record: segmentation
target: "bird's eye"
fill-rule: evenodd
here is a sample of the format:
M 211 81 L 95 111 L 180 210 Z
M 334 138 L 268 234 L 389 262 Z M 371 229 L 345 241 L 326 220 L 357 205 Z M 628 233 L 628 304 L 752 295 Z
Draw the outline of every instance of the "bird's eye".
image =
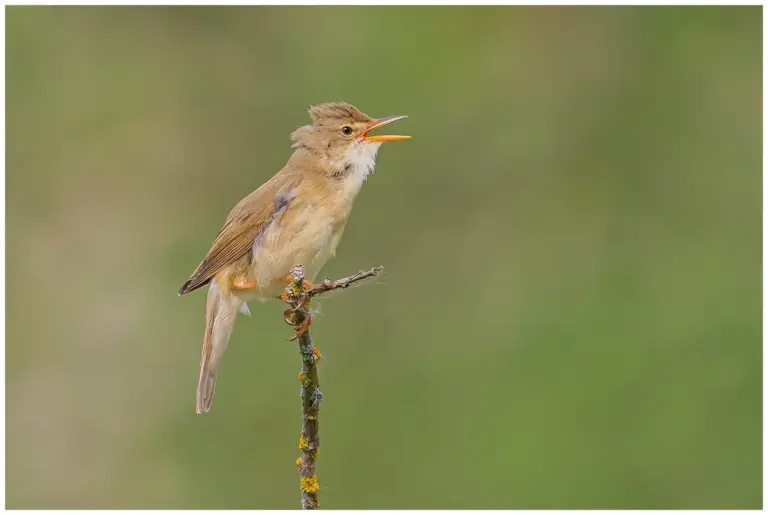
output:
M 343 126 L 341 130 L 342 134 L 349 136 L 353 132 L 351 127 L 347 126 Z

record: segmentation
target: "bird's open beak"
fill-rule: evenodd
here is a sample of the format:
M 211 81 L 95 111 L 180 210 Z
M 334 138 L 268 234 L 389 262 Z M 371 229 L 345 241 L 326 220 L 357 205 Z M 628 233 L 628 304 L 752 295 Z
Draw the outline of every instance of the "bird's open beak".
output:
M 366 141 L 379 142 L 404 140 L 412 138 L 411 136 L 399 135 L 367 135 L 372 131 L 383 126 L 400 119 L 407 118 L 405 115 L 394 115 L 381 118 L 375 121 L 373 125 L 360 135 Z

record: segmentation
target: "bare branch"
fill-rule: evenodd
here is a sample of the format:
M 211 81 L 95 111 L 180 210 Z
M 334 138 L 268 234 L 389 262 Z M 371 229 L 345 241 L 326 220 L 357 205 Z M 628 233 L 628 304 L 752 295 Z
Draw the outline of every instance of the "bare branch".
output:
M 367 271 L 361 271 L 351 276 L 334 281 L 327 279 L 320 284 L 312 285 L 305 281 L 305 272 L 303 266 L 297 265 L 291 271 L 291 282 L 284 293 L 280 298 L 292 306 L 284 312 L 284 321 L 297 328 L 294 338 L 298 340 L 302 366 L 298 377 L 301 383 L 302 415 L 302 427 L 299 445 L 302 454 L 296 463 L 299 468 L 302 509 L 319 509 L 319 501 L 318 497 L 319 485 L 316 474 L 316 459 L 320 448 L 319 429 L 319 408 L 322 397 L 320 390 L 316 363 L 321 357 L 320 351 L 314 346 L 309 330 L 311 315 L 309 310 L 310 298 L 337 289 L 344 289 L 354 283 L 376 275 L 384 268 L 380 266 Z
M 356 282 L 372 277 L 376 276 L 383 270 L 383 266 L 379 266 L 367 271 L 360 270 L 355 274 L 351 276 L 334 281 L 326 279 L 321 283 L 313 285 L 313 286 L 308 292 L 309 296 L 312 297 L 331 291 L 338 289 L 344 289 Z

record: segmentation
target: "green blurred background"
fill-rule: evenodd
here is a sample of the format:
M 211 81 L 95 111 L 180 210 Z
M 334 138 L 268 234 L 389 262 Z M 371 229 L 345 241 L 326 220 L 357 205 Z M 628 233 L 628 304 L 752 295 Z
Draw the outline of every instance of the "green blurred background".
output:
M 195 416 L 194 399 L 203 326 L 204 293 L 178 298 L 176 292 L 204 255 L 232 205 L 275 173 L 290 156 L 289 132 L 308 121 L 308 105 L 343 99 L 373 116 L 407 113 L 397 130 L 414 136 L 409 142 L 386 144 L 379 154 L 378 170 L 362 190 L 338 253 L 321 275 L 335 277 L 382 263 L 387 270 L 380 280 L 321 299 L 313 333 L 322 352 L 320 495 L 323 508 L 759 508 L 762 503 L 761 383 L 761 8 L 325 7 L 154 8 L 150 7 L 12 7 L 7 9 L 7 329 L 6 482 L 9 508 L 298 508 L 299 356 L 277 303 L 251 306 L 253 318 L 240 317 L 223 366 L 212 413 Z

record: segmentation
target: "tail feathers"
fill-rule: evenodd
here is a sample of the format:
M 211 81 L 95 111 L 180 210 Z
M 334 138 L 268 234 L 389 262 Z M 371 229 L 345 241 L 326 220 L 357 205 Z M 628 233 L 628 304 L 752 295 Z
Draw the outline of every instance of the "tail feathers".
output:
M 242 302 L 230 295 L 223 295 L 214 280 L 209 288 L 206 306 L 206 324 L 201 359 L 196 401 L 196 410 L 198 414 L 209 411 L 212 405 L 220 362 L 229 341 L 237 315 L 241 311 Z
M 208 412 L 211 408 L 215 391 L 217 372 L 213 372 L 204 367 L 202 368 L 199 380 L 197 393 L 196 410 L 197 414 Z

